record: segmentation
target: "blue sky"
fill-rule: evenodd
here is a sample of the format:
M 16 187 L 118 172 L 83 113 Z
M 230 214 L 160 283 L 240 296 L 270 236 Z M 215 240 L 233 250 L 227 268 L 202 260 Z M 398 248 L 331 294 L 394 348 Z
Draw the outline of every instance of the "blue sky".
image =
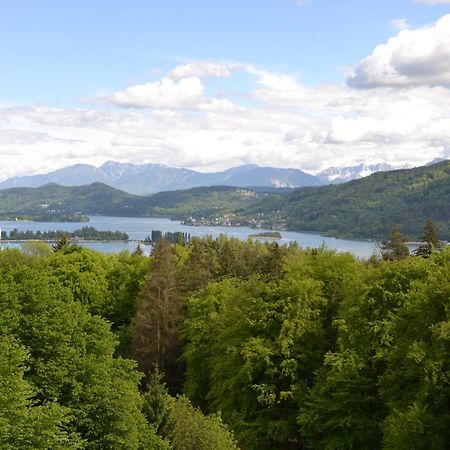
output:
M 418 55 L 413 65 L 414 82 L 405 81 L 405 74 L 386 82 L 380 79 L 381 63 L 374 54 L 376 47 L 399 35 L 401 28 L 409 28 L 414 35 L 401 37 L 394 45 L 401 65 L 405 67 L 405 49 L 409 45 L 419 48 L 421 38 L 428 45 L 443 46 L 441 41 L 430 44 L 420 32 L 424 27 L 432 32 L 438 21 L 450 13 L 450 0 L 378 0 L 305 0 L 150 1 L 84 0 L 0 0 L 0 107 L 0 153 L 12 165 L 0 170 L 0 177 L 54 168 L 80 161 L 98 164 L 107 159 L 116 159 L 186 165 L 210 170 L 250 161 L 307 168 L 313 171 L 331 165 L 386 161 L 397 164 L 419 163 L 430 157 L 447 155 L 448 144 L 444 135 L 432 148 L 422 135 L 407 144 L 397 136 L 378 136 L 385 132 L 372 112 L 375 103 L 401 97 L 409 102 L 398 104 L 397 119 L 413 104 L 429 112 L 429 120 L 446 119 L 448 105 L 439 100 L 440 108 L 437 112 L 436 100 L 448 86 L 445 80 L 446 70 L 438 67 L 434 78 L 417 78 L 427 60 Z M 228 67 L 231 73 L 225 76 L 188 71 L 186 76 L 166 78 L 177 66 L 205 62 Z M 220 130 L 237 130 L 233 119 L 237 114 L 241 123 L 248 121 L 247 128 L 232 138 L 228 144 L 236 149 L 229 158 L 221 144 Z M 360 140 L 344 133 L 349 124 L 341 121 L 348 118 L 365 119 L 360 128 L 373 126 Z M 355 107 L 332 112 L 326 106 L 341 101 L 344 93 L 336 93 L 339 86 L 347 86 L 346 99 L 355 98 Z M 265 131 L 264 119 L 269 114 L 281 121 L 272 135 L 258 135 L 258 123 Z M 413 120 L 412 128 L 404 124 L 405 135 L 422 132 L 426 124 Z M 317 106 L 312 98 L 324 95 L 323 84 L 330 86 L 329 98 Z M 182 95 L 171 104 L 155 99 L 155 95 L 167 98 Z M 441 39 L 447 49 L 446 32 L 441 25 Z M 30 153 L 41 154 L 39 161 L 26 158 Z M 297 151 L 292 143 L 285 149 L 282 144 L 297 139 Z M 297 104 L 286 101 L 290 94 L 299 100 Z M 170 135 L 173 127 L 177 128 L 177 139 Z M 190 77 L 200 81 L 188 83 L 183 80 Z M 122 128 L 111 129 L 120 119 Z M 147 142 L 149 128 L 155 131 Z M 438 50 L 429 58 L 439 59 Z M 137 86 L 130 99 L 129 89 Z M 382 142 L 379 153 L 373 149 Z M 321 145 L 328 150 L 318 154 Z
M 156 78 L 152 72 L 156 69 L 166 71 L 176 64 L 192 60 L 213 60 L 240 61 L 257 65 L 266 69 L 297 74 L 304 83 L 311 85 L 327 82 L 342 82 L 344 78 L 342 68 L 355 65 L 378 45 L 394 34 L 391 21 L 402 18 L 414 26 L 420 26 L 434 21 L 450 10 L 450 5 L 434 6 L 412 3 L 408 0 L 372 1 L 368 0 L 309 0 L 303 7 L 292 0 L 229 0 L 225 1 L 185 0 L 143 1 L 93 0 L 22 0 L 4 1 L 0 1 L 0 40 L 1 44 L 0 99 L 11 103 L 48 102 L 56 104 L 85 96 L 94 96 L 103 90 L 117 90 L 133 82 L 143 82 Z

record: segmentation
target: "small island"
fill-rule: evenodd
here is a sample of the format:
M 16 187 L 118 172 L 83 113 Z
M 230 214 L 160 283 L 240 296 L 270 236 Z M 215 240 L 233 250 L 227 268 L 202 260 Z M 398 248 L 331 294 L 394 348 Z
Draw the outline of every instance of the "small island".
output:
M 278 240 L 282 239 L 282 236 L 280 232 L 276 231 L 265 231 L 267 232 L 263 232 L 249 235 L 249 237 L 254 238 L 263 239 Z
M 89 222 L 89 217 L 85 215 L 77 214 L 79 213 L 69 214 L 9 214 L 4 213 L 0 215 L 0 220 L 13 221 L 19 221 L 42 222 L 82 222 Z
M 120 231 L 100 231 L 92 227 L 85 226 L 80 229 L 74 230 L 73 232 L 61 230 L 49 231 L 37 231 L 35 232 L 30 230 L 20 231 L 16 228 L 7 233 L 6 231 L 1 231 L 1 239 L 5 241 L 23 241 L 34 240 L 53 241 L 57 239 L 62 235 L 63 235 L 75 241 L 127 241 L 129 238 L 128 234 Z

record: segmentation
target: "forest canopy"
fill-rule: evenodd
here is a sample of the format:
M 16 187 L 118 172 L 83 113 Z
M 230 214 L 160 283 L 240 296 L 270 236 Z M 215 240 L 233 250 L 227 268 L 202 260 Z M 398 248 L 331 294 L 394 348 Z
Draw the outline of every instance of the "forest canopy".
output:
M 161 238 L 150 257 L 126 252 L 106 255 L 66 243 L 49 252 L 8 250 L 0 252 L 0 448 L 11 449 L 242 449 L 441 449 L 450 447 L 450 362 L 450 249 L 433 247 L 428 255 L 364 261 L 325 249 L 301 249 L 296 245 L 280 246 L 275 242 L 241 241 L 223 236 L 215 240 L 210 237 L 172 244 Z

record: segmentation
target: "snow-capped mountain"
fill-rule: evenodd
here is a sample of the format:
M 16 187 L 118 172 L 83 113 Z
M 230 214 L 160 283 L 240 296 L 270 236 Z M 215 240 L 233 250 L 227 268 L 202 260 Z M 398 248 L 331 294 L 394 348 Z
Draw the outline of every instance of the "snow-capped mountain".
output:
M 386 163 L 382 163 L 367 165 L 362 163 L 356 166 L 346 167 L 342 168 L 334 167 L 329 168 L 317 174 L 317 178 L 324 184 L 337 184 L 347 182 L 356 179 L 363 178 L 377 172 L 382 172 L 400 169 L 410 168 L 413 166 L 394 166 Z

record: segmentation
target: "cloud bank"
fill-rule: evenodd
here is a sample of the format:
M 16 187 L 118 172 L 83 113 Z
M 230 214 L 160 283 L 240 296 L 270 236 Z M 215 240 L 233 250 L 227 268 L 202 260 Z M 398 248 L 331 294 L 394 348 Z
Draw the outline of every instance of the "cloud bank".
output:
M 450 14 L 433 24 L 416 30 L 403 30 L 377 48 L 357 65 L 346 83 L 315 86 L 305 86 L 295 76 L 263 69 L 250 64 L 233 64 L 211 61 L 195 61 L 175 67 L 159 79 L 126 87 L 106 97 L 76 108 L 58 108 L 47 106 L 0 107 L 0 180 L 14 175 L 42 172 L 81 162 L 99 165 L 108 160 L 149 162 L 207 170 L 215 170 L 249 162 L 280 167 L 297 167 L 314 172 L 332 166 L 346 166 L 364 162 L 369 163 L 386 162 L 396 165 L 425 163 L 437 157 L 450 157 Z

